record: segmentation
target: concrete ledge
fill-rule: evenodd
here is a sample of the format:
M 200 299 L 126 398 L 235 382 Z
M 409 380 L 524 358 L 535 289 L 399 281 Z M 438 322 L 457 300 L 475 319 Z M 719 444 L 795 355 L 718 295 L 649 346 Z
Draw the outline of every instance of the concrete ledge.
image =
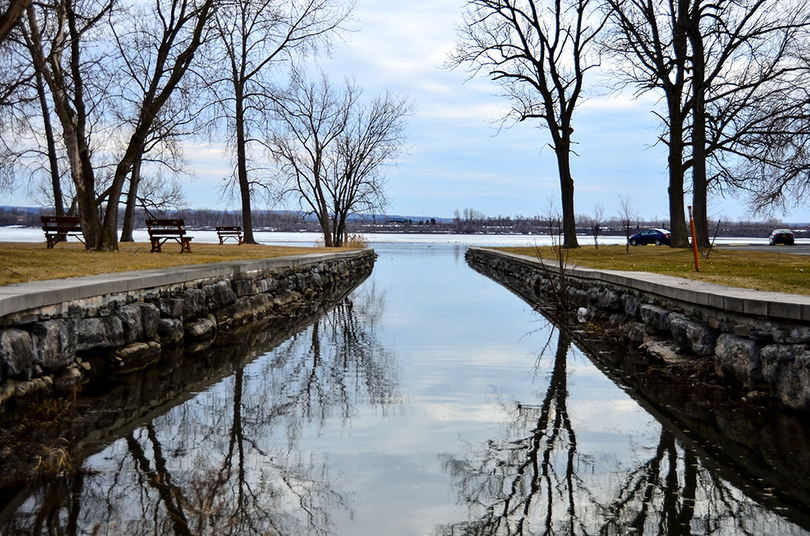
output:
M 34 308 L 51 306 L 71 301 L 113 294 L 179 284 L 190 281 L 252 272 L 276 268 L 292 267 L 318 263 L 326 260 L 349 259 L 361 256 L 368 250 L 359 249 L 332 253 L 317 253 L 252 260 L 232 261 L 194 265 L 186 265 L 161 269 L 115 273 L 100 275 L 15 284 L 0 287 L 0 317 Z
M 810 321 L 810 296 L 745 289 L 651 273 L 595 269 L 570 265 L 565 269 L 569 277 L 575 277 L 583 280 L 603 282 L 704 307 L 710 307 L 734 313 L 771 318 L 775 320 Z M 550 271 L 558 270 L 557 262 L 485 248 L 471 248 L 469 249 L 486 251 L 490 254 L 509 258 L 515 261 Z

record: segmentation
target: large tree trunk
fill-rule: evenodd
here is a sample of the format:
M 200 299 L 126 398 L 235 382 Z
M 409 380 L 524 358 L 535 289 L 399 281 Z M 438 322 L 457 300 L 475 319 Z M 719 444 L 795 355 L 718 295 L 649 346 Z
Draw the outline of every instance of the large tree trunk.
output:
M 14 27 L 19 21 L 27 6 L 31 5 L 31 0 L 11 0 L 6 8 L 5 12 L 0 12 L 0 43 L 6 39 Z
M 695 0 L 693 7 L 689 36 L 693 52 L 693 69 L 692 146 L 693 213 L 698 247 L 703 248 L 709 246 L 708 214 L 708 186 L 706 162 L 706 121 L 705 98 L 705 54 L 700 27 L 700 0 Z
M 237 141 L 236 147 L 237 153 L 237 172 L 241 201 L 242 223 L 242 228 L 244 239 L 244 243 L 251 244 L 256 243 L 253 233 L 253 228 L 250 187 L 247 170 L 246 139 L 244 117 L 244 101 L 242 88 L 239 83 L 235 83 L 235 126 Z
M 42 111 L 43 125 L 47 146 L 52 190 L 53 193 L 55 216 L 64 216 L 65 212 L 61 184 L 56 147 L 55 137 L 51 120 L 43 78 L 40 71 L 36 70 L 36 79 L 37 89 L 40 105 Z
M 574 181 L 571 174 L 570 165 L 570 139 L 567 134 L 554 141 L 555 145 L 561 189 L 561 195 L 563 235 L 563 242 L 562 246 L 565 248 L 579 248 L 576 231 L 576 224 L 574 208 Z
M 677 110 L 670 110 L 670 121 L 669 152 L 668 156 L 669 178 L 668 192 L 671 239 L 671 248 L 686 248 L 689 244 L 688 233 L 684 209 L 684 172 L 683 155 L 684 151 L 683 132 L 683 123 L 680 117 L 680 97 Z
M 130 175 L 130 179 L 121 237 L 120 242 L 134 242 L 133 235 L 135 211 L 137 207 L 137 195 L 140 179 L 140 172 L 142 160 L 142 155 L 143 151 L 141 151 L 132 168 Z
M 669 177 L 668 193 L 671 239 L 671 248 L 686 248 L 689 244 L 688 231 L 684 208 L 684 185 L 685 167 L 683 162 L 684 150 L 684 124 L 686 117 L 683 108 L 683 95 L 686 73 L 686 65 L 688 53 L 689 0 L 677 0 L 677 12 L 673 14 L 673 47 L 675 54 L 676 79 L 666 88 L 669 119 L 669 153 L 668 157 Z

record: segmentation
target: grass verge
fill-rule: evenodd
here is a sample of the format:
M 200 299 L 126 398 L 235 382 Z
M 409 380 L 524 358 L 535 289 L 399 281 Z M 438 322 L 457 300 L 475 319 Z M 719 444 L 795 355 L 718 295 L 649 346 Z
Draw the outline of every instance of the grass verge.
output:
M 54 249 L 47 249 L 43 243 L 0 243 L 0 286 L 15 283 L 82 276 L 125 271 L 163 268 L 182 265 L 211 263 L 224 261 L 266 258 L 311 253 L 335 251 L 335 248 L 301 247 L 227 244 L 223 245 L 198 243 L 192 245 L 192 253 L 180 253 L 180 246 L 173 242 L 165 243 L 161 253 L 150 253 L 150 245 L 146 243 L 121 243 L 119 252 L 86 251 L 83 244 L 76 242 L 57 244 Z
M 659 273 L 688 279 L 704 281 L 728 286 L 805 295 L 810 295 L 810 257 L 786 253 L 781 250 L 767 253 L 731 248 L 714 247 L 709 259 L 700 259 L 700 273 L 695 270 L 692 250 L 650 246 L 631 247 L 628 254 L 624 245 L 613 246 L 587 247 L 564 251 L 568 264 L 603 269 Z M 535 257 L 539 255 L 544 259 L 556 259 L 552 247 L 505 247 L 496 249 Z

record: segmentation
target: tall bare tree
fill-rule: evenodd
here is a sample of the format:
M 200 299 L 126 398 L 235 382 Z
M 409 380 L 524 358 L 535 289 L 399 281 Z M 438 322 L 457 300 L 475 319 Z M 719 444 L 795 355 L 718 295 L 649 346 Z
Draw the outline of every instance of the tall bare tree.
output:
M 810 157 L 802 146 L 810 140 L 810 123 L 806 119 L 810 110 L 810 102 L 806 88 L 810 82 L 810 64 L 807 53 L 810 42 L 810 5 L 804 2 L 787 2 L 775 0 L 757 0 L 709 2 L 693 0 L 692 19 L 689 35 L 694 57 L 692 150 L 693 154 L 693 204 L 699 246 L 708 247 L 710 242 L 707 208 L 708 189 L 730 184 L 759 192 L 754 198 L 755 208 L 768 210 L 769 202 L 778 202 L 780 198 L 771 196 L 780 183 L 805 180 L 810 164 Z
M 612 40 L 610 48 L 624 57 L 625 75 L 641 90 L 662 89 L 667 102 L 667 115 L 663 117 L 668 130 L 670 186 L 670 214 L 674 244 L 682 242 L 679 219 L 683 213 L 683 172 L 691 169 L 692 201 L 698 246 L 709 246 L 708 201 L 710 190 L 728 185 L 766 193 L 755 197 L 757 208 L 763 209 L 776 198 L 767 196 L 768 189 L 778 190 L 778 182 L 783 179 L 788 183 L 803 175 L 810 165 L 806 151 L 796 149 L 810 139 L 810 123 L 799 118 L 806 117 L 809 102 L 805 90 L 809 74 L 805 51 L 809 45 L 810 6 L 803 2 L 781 2 L 776 0 L 607 0 L 621 38 Z
M 320 83 L 309 82 L 299 75 L 294 73 L 289 89 L 274 100 L 275 116 L 279 125 L 270 138 L 269 147 L 274 159 L 279 165 L 282 182 L 282 195 L 297 195 L 302 205 L 316 216 L 324 234 L 325 247 L 333 247 L 327 181 L 327 174 L 331 171 L 328 152 L 344 132 L 347 127 L 350 112 L 357 100 L 359 91 L 355 85 L 347 81 L 343 94 L 337 94 L 323 74 Z
M 324 242 L 327 247 L 341 247 L 346 234 L 346 220 L 349 215 L 378 209 L 386 205 L 385 184 L 382 166 L 393 162 L 403 149 L 405 118 L 412 112 L 413 106 L 408 100 L 387 93 L 364 105 L 359 102 L 360 91 L 354 83 L 347 80 L 342 91 L 335 90 L 322 74 L 320 82 L 309 82 L 295 73 L 290 88 L 274 101 L 275 115 L 278 125 L 267 144 L 279 168 L 282 195 L 297 197 L 302 206 L 317 217 L 324 235 Z
M 573 115 L 582 98 L 585 74 L 599 63 L 591 52 L 597 35 L 605 24 L 605 19 L 599 11 L 597 2 L 590 0 L 468 0 L 463 23 L 458 29 L 459 41 L 450 58 L 450 66 L 467 65 L 472 76 L 484 73 L 500 86 L 513 105 L 507 116 L 520 121 L 531 118 L 541 119 L 548 130 L 557 160 L 562 202 L 564 247 L 578 248 L 574 207 L 574 182 L 571 170 Z
M 148 37 L 144 52 L 150 56 L 146 63 L 150 67 L 142 83 L 139 99 L 135 102 L 137 111 L 134 127 L 123 155 L 117 164 L 111 185 L 108 191 L 104 222 L 104 229 L 101 249 L 118 250 L 118 225 L 119 203 L 123 187 L 135 164 L 140 162 L 148 139 L 161 110 L 180 83 L 191 65 L 197 50 L 206 38 L 206 29 L 219 4 L 219 0 L 173 0 L 169 1 L 155 0 L 153 12 L 146 16 L 157 26 L 150 31 L 138 32 Z M 133 76 L 143 72 L 143 62 L 131 61 L 127 54 L 120 54 L 126 68 Z
M 336 248 L 344 245 L 347 218 L 350 214 L 381 212 L 387 204 L 385 189 L 385 178 L 382 172 L 382 166 L 393 161 L 403 150 L 405 119 L 413 110 L 413 105 L 406 99 L 388 93 L 373 99 L 370 104 L 357 106 L 349 116 L 347 128 L 339 138 L 331 159 L 332 172 L 327 175 L 326 188 L 332 200 L 332 243 Z
M 90 111 L 97 103 L 98 95 L 88 95 L 88 81 L 96 78 L 88 73 L 99 65 L 100 57 L 95 55 L 93 63 L 85 61 L 88 54 L 85 41 L 91 37 L 105 18 L 109 16 L 116 0 L 93 0 L 86 2 L 67 0 L 52 4 L 28 5 L 26 27 L 29 36 L 34 67 L 40 73 L 47 84 L 52 96 L 54 110 L 62 128 L 62 139 L 75 189 L 82 229 L 88 248 L 99 248 L 102 243 L 102 228 L 100 215 L 97 209 L 95 172 L 93 167 L 90 139 L 91 130 Z M 104 51 L 95 51 L 103 57 Z M 45 28 L 47 33 L 43 34 L 41 28 Z
M 668 187 L 671 247 L 688 247 L 688 236 L 684 210 L 686 133 L 688 129 L 689 105 L 687 101 L 688 69 L 688 40 L 687 36 L 690 0 L 605 0 L 610 13 L 611 31 L 604 32 L 602 41 L 605 47 L 617 60 L 614 64 L 614 73 L 623 84 L 630 83 L 636 86 L 639 93 L 650 91 L 662 91 L 666 105 L 666 113 L 660 116 L 666 130 L 659 139 L 667 145 L 669 182 Z
M 353 2 L 342 3 L 338 0 L 236 0 L 221 10 L 216 22 L 221 47 L 217 53 L 222 58 L 214 63 L 218 71 L 225 65 L 224 74 L 211 75 L 211 85 L 228 125 L 232 148 L 237 156 L 233 180 L 239 189 L 242 211 L 244 242 L 254 243 L 251 200 L 251 195 L 255 181 L 249 177 L 250 147 L 262 141 L 256 137 L 265 118 L 267 96 L 274 92 L 269 77 L 272 67 L 292 59 L 297 55 L 329 47 L 330 40 L 349 16 L 353 8 Z

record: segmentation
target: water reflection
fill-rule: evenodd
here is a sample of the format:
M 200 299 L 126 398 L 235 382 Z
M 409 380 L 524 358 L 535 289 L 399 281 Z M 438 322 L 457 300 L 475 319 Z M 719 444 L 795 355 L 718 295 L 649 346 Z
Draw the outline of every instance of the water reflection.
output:
M 577 429 L 568 410 L 568 363 L 573 358 L 569 338 L 564 331 L 557 333 L 557 346 L 545 395 L 539 405 L 516 404 L 512 412 L 512 420 L 502 438 L 489 440 L 463 457 L 444 457 L 444 468 L 451 477 L 460 502 L 468 507 L 472 519 L 438 527 L 436 534 L 443 536 L 482 536 L 552 534 L 647 535 L 716 534 L 806 534 L 805 530 L 790 523 L 749 498 L 732 485 L 704 467 L 696 454 L 682 446 L 672 431 L 659 426 L 656 443 L 641 444 L 640 438 L 633 438 L 637 451 L 650 453 L 649 457 L 628 464 L 618 451 L 612 464 L 603 456 L 578 448 Z
M 4 527 L 2 534 L 173 534 L 177 535 L 232 534 L 333 534 L 333 511 L 351 511 L 351 495 L 334 487 L 327 457 L 297 448 L 302 428 L 310 424 L 320 427 L 334 418 L 347 425 L 360 404 L 370 404 L 386 410 L 400 400 L 394 356 L 378 342 L 375 331 L 385 300 L 372 289 L 355 299 L 348 298 L 262 359 L 236 371 L 220 383 L 135 430 L 86 461 L 82 469 L 39 488 Z

